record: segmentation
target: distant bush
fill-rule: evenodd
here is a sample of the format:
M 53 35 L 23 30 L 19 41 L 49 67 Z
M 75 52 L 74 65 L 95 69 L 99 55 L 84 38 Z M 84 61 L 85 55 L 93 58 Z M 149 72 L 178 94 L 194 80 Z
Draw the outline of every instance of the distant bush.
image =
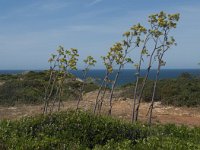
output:
M 0 80 L 4 82 L 0 87 L 0 105 L 14 105 L 19 103 L 28 104 L 38 104 L 43 102 L 44 95 L 45 91 L 45 85 L 47 85 L 48 80 L 49 76 L 47 71 L 43 72 L 35 72 L 31 71 L 26 73 L 15 75 L 10 75 L 0 76 Z M 62 98 L 64 99 L 62 100 L 77 100 L 80 88 L 83 83 L 79 81 L 73 80 L 73 76 L 69 77 L 68 76 L 68 80 L 64 85 L 63 94 Z M 89 92 L 98 88 L 98 86 L 91 82 L 90 83 L 86 83 L 84 92 Z M 56 90 L 55 88 L 53 92 L 57 91 Z
M 23 81 L 17 80 L 10 80 L 6 82 L 1 86 L 0 87 L 0 104 L 11 105 L 13 105 L 17 103 L 29 103 L 31 104 L 41 102 L 44 96 L 44 85 L 42 81 L 36 80 L 21 80 Z
M 187 73 L 183 73 L 181 76 L 175 79 L 163 79 L 158 81 L 158 86 L 157 91 L 155 94 L 155 101 L 160 101 L 164 104 L 168 105 L 181 106 L 196 106 L 200 105 L 200 79 L 191 75 Z M 147 83 L 142 97 L 143 101 L 147 101 L 147 102 L 151 101 L 153 86 L 153 81 L 149 80 Z M 121 92 L 120 96 L 128 96 L 129 98 L 133 98 L 134 90 L 134 84 L 130 85 L 121 87 L 122 92 Z
M 37 80 L 48 81 L 49 79 L 49 72 L 47 71 L 37 71 L 39 72 L 32 71 L 28 71 L 30 72 L 25 72 L 21 74 L 20 73 L 20 77 L 24 80 Z
M 19 77 L 19 75 L 18 74 L 14 75 L 10 74 L 0 74 L 0 82 L 5 81 L 12 79 L 18 79 Z
M 177 106 L 195 106 L 200 105 L 200 80 L 195 78 L 191 79 L 177 78 L 179 79 L 170 82 L 170 81 L 163 83 L 163 87 L 161 84 L 161 102 L 164 104 L 171 104 Z
M 65 99 L 67 98 L 71 100 L 77 100 L 77 96 L 78 97 L 80 93 L 80 89 L 83 83 L 84 82 L 76 81 L 69 81 L 64 85 L 63 94 L 62 98 Z M 98 85 L 94 83 L 90 83 L 92 82 L 88 83 L 86 81 L 86 85 L 85 83 L 83 94 L 93 91 L 97 89 L 98 89 Z
M 51 115 L 45 117 L 41 116 L 28 118 L 24 118 L 18 121 L 0 121 L 0 141 L 2 141 L 2 145 L 8 149 L 30 149 L 28 150 L 37 149 L 72 149 L 76 150 L 80 149 L 111 150 L 115 149 L 118 150 L 124 149 L 125 150 L 129 150 L 136 149 L 140 150 L 169 149 L 178 149 L 182 150 L 193 149 L 200 149 L 200 128 L 190 128 L 183 126 L 179 127 L 174 125 L 156 125 L 149 128 L 148 126 L 140 124 L 131 124 L 123 122 L 119 120 L 113 119 L 108 117 L 98 116 L 85 112 L 79 112 L 69 111 L 67 112 L 62 112 Z

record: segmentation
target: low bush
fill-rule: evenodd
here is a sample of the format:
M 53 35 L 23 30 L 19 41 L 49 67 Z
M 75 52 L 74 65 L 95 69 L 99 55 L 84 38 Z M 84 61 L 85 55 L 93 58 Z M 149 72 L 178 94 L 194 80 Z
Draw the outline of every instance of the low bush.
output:
M 1 132 L 0 137 L 7 147 L 11 149 L 15 147 L 16 148 L 29 149 L 37 149 L 37 147 L 48 149 L 49 147 L 54 148 L 64 147 L 66 145 L 74 143 L 81 143 L 81 147 L 94 148 L 96 144 L 105 145 L 108 140 L 114 139 L 115 142 L 121 141 L 126 138 L 131 140 L 133 143 L 136 139 L 145 138 L 147 135 L 146 129 L 142 128 L 140 130 L 140 126 L 127 124 L 120 121 L 105 117 L 99 117 L 89 114 L 91 113 L 78 112 L 80 113 L 72 112 L 66 112 L 64 113 L 60 113 L 45 117 L 41 116 L 34 118 L 26 118 L 19 121 L 12 122 L 6 121 L 1 122 L 0 127 Z
M 149 127 L 145 125 L 139 124 L 131 124 L 120 121 L 112 118 L 101 116 L 96 116 L 90 113 L 84 112 L 80 112 L 69 111 L 67 112 L 62 112 L 54 114 L 47 116 L 40 116 L 28 118 L 24 118 L 20 120 L 16 121 L 0 121 L 0 141 L 2 141 L 2 145 L 8 149 L 30 149 L 71 149 L 81 149 L 110 150 L 114 149 L 118 150 L 125 149 L 123 150 L 136 149 L 147 149 L 151 150 L 158 149 L 180 149 L 184 150 L 189 149 L 200 149 L 200 128 L 190 128 L 183 126 L 179 127 L 174 125 L 156 125 Z

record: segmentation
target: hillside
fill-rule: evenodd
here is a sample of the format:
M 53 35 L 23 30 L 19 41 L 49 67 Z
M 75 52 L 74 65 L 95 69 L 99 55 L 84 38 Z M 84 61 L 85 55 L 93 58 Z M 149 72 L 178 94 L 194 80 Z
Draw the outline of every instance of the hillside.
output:
M 45 93 L 45 89 L 48 85 L 49 81 L 49 72 L 47 71 L 33 72 L 35 71 L 30 71 L 20 74 L 1 74 L 0 77 L 0 105 L 9 106 L 13 106 L 19 104 L 42 104 L 44 99 Z M 65 101 L 75 100 L 78 95 L 79 95 L 79 91 L 83 83 L 77 78 L 74 75 L 70 74 L 66 77 L 63 87 L 63 92 L 62 99 Z M 89 92 L 98 88 L 98 86 L 92 82 L 88 80 L 85 85 L 85 89 L 84 92 Z M 52 95 L 56 94 L 56 85 L 53 89 Z

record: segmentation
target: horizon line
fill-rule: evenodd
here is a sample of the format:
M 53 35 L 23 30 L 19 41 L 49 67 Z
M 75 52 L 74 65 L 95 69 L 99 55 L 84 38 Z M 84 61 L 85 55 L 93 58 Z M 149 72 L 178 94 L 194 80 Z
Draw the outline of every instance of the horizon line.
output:
M 41 71 L 48 70 L 50 69 L 0 69 L 0 71 Z M 200 68 L 164 68 L 160 70 L 198 70 L 199 69 L 200 71 Z M 97 69 L 89 69 L 92 70 L 105 70 L 107 69 L 99 68 Z M 137 69 L 132 69 L 129 68 L 125 69 L 121 69 L 124 70 L 135 70 Z M 152 68 L 151 70 L 158 70 L 156 68 Z M 84 68 L 79 68 L 76 70 L 81 70 Z M 140 70 L 145 70 L 148 68 L 143 68 Z M 116 69 L 115 69 L 113 70 L 118 70 Z M 76 71 L 75 69 L 74 71 Z

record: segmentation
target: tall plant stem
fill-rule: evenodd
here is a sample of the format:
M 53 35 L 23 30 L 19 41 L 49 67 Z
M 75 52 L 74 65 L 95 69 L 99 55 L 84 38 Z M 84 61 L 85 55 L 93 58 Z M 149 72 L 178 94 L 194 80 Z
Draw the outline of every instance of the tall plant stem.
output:
M 61 95 L 62 97 L 62 86 L 61 86 L 58 97 L 58 111 L 60 111 L 60 107 L 62 102 Z
M 149 113 L 148 124 L 151 125 L 152 121 L 152 116 L 154 104 L 155 96 L 157 88 L 157 84 L 159 77 L 161 67 L 162 63 L 162 59 L 164 55 L 164 54 L 169 48 L 168 46 L 165 50 L 165 44 L 167 40 L 167 34 L 165 30 L 165 32 L 164 41 L 162 45 L 161 44 L 163 51 L 160 53 L 158 53 L 158 65 L 157 69 L 156 78 L 154 82 L 154 84 L 152 96 L 151 103 L 149 107 L 149 109 L 147 113 L 147 116 Z
M 48 91 L 51 85 L 53 74 L 54 69 L 55 67 L 55 63 L 53 68 L 49 69 L 51 70 L 50 76 L 47 87 L 46 86 L 45 91 L 44 104 L 43 113 L 44 115 L 47 111 L 47 103 Z
M 106 82 L 103 90 L 103 93 L 100 100 L 100 104 L 98 108 L 98 112 L 100 115 L 102 107 L 104 99 L 106 92 L 108 86 Z
M 54 77 L 53 82 L 51 86 L 50 91 L 46 99 L 45 98 L 45 103 L 43 111 L 43 114 L 47 114 L 47 110 L 49 105 L 49 100 L 52 95 L 55 84 L 57 76 L 57 73 Z
M 152 63 L 154 54 L 157 48 L 157 44 L 158 40 L 157 38 L 155 46 L 150 56 L 149 62 L 146 74 L 144 79 L 143 80 L 142 86 L 140 92 L 138 100 L 138 102 L 135 112 L 134 121 L 135 123 L 138 119 L 139 114 L 139 110 L 141 102 L 142 97 L 145 87 L 147 79 L 148 79 L 151 68 Z
M 107 71 L 105 76 L 102 82 L 100 87 L 99 88 L 96 99 L 94 109 L 93 111 L 95 115 L 97 107 L 99 104 L 99 97 L 103 87 L 105 83 L 108 78 L 109 72 Z
M 114 82 L 113 82 L 110 95 L 109 100 L 109 106 L 108 115 L 111 115 L 112 111 L 112 101 L 115 87 L 119 76 L 121 70 L 125 63 L 124 63 L 126 58 L 128 54 L 128 52 L 129 54 L 131 50 L 132 51 L 136 46 L 133 47 L 130 51 L 128 51 L 130 47 L 130 46 L 129 44 L 125 46 L 127 47 L 125 48 L 123 57 L 121 58 L 121 62 L 119 63 L 119 67 L 117 72 L 115 76 Z M 132 43 L 131 42 L 131 39 L 133 38 L 129 39 L 127 37 L 127 43 Z
M 57 86 L 55 95 L 54 96 L 54 97 L 50 111 L 50 113 L 53 112 L 54 107 L 56 102 L 57 96 L 59 94 L 60 86 Z
M 86 80 L 85 82 L 87 73 L 86 70 L 83 76 L 83 83 L 81 87 L 78 99 L 76 110 L 76 112 L 79 108 L 80 101 L 83 99 L 83 92 L 86 82 L 85 84 Z
M 140 54 L 140 58 L 137 70 L 136 85 L 135 83 L 134 94 L 134 99 L 132 111 L 132 119 L 131 117 L 132 124 L 134 122 L 135 114 L 135 109 L 137 101 L 138 86 L 139 82 L 140 75 L 141 71 L 141 67 L 143 56 L 143 52 L 142 52 L 146 47 L 146 45 L 149 39 L 150 34 L 148 34 L 145 39 L 144 42 L 144 44 L 142 50 Z
M 66 72 L 67 69 L 65 71 L 61 81 L 60 81 L 60 87 L 59 88 L 60 90 L 59 90 L 59 95 L 58 95 L 58 111 L 60 111 L 60 106 L 61 106 L 61 103 L 64 104 L 62 103 L 62 99 L 61 96 L 62 96 L 62 92 L 63 92 L 63 84 L 64 84 L 67 74 L 69 74 L 68 72 Z M 66 67 L 67 68 L 67 67 Z
M 141 58 L 140 57 L 139 69 L 138 67 L 137 76 L 136 83 L 134 91 L 134 101 L 132 111 L 132 124 L 134 122 L 135 110 L 137 99 L 138 83 L 139 83 L 140 71 L 141 62 Z M 141 54 L 141 56 L 142 56 L 142 55 Z
M 115 77 L 114 82 L 112 85 L 112 87 L 109 99 L 109 109 L 108 114 L 111 115 L 112 111 L 112 103 L 113 95 L 116 84 L 117 81 L 119 76 L 120 70 L 121 72 L 122 65 L 120 65 Z
M 159 62 L 156 75 L 156 78 L 154 82 L 153 92 L 150 106 L 149 107 L 148 113 L 146 114 L 149 114 L 148 123 L 150 125 L 152 121 L 152 111 L 154 106 L 155 92 L 156 94 L 157 82 L 159 77 L 161 64 Z

